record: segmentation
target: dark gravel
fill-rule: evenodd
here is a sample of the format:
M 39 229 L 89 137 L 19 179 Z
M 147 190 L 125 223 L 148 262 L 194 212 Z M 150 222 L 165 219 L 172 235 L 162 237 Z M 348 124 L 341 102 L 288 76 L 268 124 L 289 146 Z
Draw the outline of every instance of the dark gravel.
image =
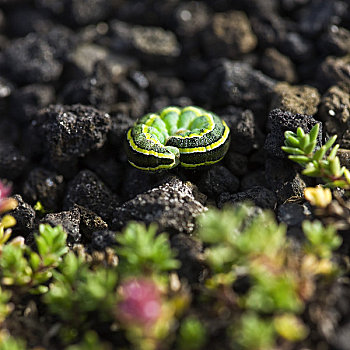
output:
M 103 182 L 92 172 L 88 170 L 83 170 L 69 183 L 64 200 L 64 208 L 68 209 L 72 208 L 75 203 L 94 212 L 100 216 L 105 220 L 110 220 L 114 211 L 114 209 L 118 202 L 117 198 Z
M 40 222 L 49 224 L 54 227 L 54 226 L 61 225 L 64 230 L 68 236 L 68 242 L 78 242 L 80 239 L 79 227 L 80 221 L 80 211 L 76 208 L 74 208 L 70 211 L 66 211 L 55 213 L 51 213 L 46 215 Z
M 14 234 L 19 234 L 25 237 L 29 234 L 34 227 L 35 222 L 36 214 L 34 210 L 28 203 L 24 202 L 21 195 L 16 194 L 12 196 L 17 200 L 18 206 L 12 211 L 8 213 L 13 216 L 16 220 L 16 225 L 13 229 Z
M 276 197 L 274 193 L 270 190 L 264 187 L 260 186 L 255 186 L 243 192 L 239 192 L 235 194 L 222 193 L 218 199 L 218 207 L 221 208 L 227 204 L 233 204 L 241 202 L 252 202 L 258 207 L 265 209 L 274 209 L 276 205 Z
M 4 69 L 13 81 L 20 84 L 41 83 L 51 82 L 56 80 L 60 77 L 63 68 L 62 63 L 55 59 L 53 50 L 47 42 L 39 37 L 37 34 L 31 33 L 24 37 L 14 40 L 9 47 L 6 48 L 4 52 Z
M 106 139 L 111 124 L 109 115 L 91 107 L 80 105 L 65 106 L 61 105 L 53 105 L 40 111 L 37 118 L 32 123 L 37 134 L 36 137 L 41 140 L 40 148 L 45 145 L 45 149 L 49 151 L 46 155 L 52 166 L 58 170 L 69 167 L 70 163 L 85 155 L 90 151 L 102 147 Z
M 195 186 L 190 183 L 186 183 L 175 177 L 169 179 L 163 184 L 135 197 L 125 203 L 114 211 L 114 216 L 112 228 L 119 231 L 129 221 L 142 221 L 148 224 L 152 222 L 157 222 L 160 233 L 164 231 L 172 234 L 181 233 L 191 233 L 194 229 L 194 221 L 196 216 L 205 211 L 205 207 L 202 203 L 204 195 L 198 192 Z
M 65 186 L 64 185 L 64 177 L 58 173 L 42 168 L 34 168 L 29 174 L 23 185 L 23 195 L 25 199 L 34 204 L 39 200 L 43 206 L 45 210 L 53 211 L 57 211 L 61 206 L 61 202 L 63 195 Z
M 349 167 L 350 131 L 350 5 L 348 0 L 208 0 L 204 1 L 164 0 L 147 1 L 141 0 L 0 0 L 0 179 L 12 183 L 19 205 L 12 213 L 17 220 L 13 235 L 23 235 L 30 244 L 41 221 L 63 225 L 69 236 L 70 244 L 81 243 L 91 250 L 101 250 L 114 244 L 114 234 L 124 228 L 130 220 L 158 224 L 159 231 L 167 231 L 182 263 L 179 273 L 192 286 L 201 282 L 206 270 L 202 259 L 203 247 L 192 235 L 195 228 L 195 217 L 212 205 L 219 207 L 249 201 L 258 207 L 274 210 L 280 221 L 286 223 L 288 234 L 298 240 L 303 238 L 300 226 L 303 219 L 312 217 L 307 206 L 302 202 L 304 187 L 315 185 L 317 181 L 301 175 L 301 168 L 289 161 L 281 148 L 286 130 L 294 131 L 301 126 L 307 133 L 316 123 L 320 123 L 319 146 L 331 135 L 337 134 L 342 164 Z M 155 174 L 142 172 L 129 165 L 124 151 L 125 133 L 141 115 L 164 108 L 169 105 L 197 105 L 212 111 L 224 119 L 231 129 L 231 144 L 225 159 L 215 166 L 189 171 L 181 169 Z M 317 349 L 348 349 L 349 316 L 341 313 L 342 307 L 331 302 L 331 312 L 342 314 L 333 329 L 324 324 L 310 327 Z M 36 212 L 33 207 L 37 201 L 41 202 L 47 213 Z M 249 287 L 249 279 L 235 283 L 234 288 Z

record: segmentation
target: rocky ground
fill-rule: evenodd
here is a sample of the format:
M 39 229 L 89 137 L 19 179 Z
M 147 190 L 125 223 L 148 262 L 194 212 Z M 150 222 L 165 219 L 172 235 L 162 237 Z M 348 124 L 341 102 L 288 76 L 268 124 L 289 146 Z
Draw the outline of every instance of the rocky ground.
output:
M 19 206 L 11 213 L 17 220 L 13 235 L 23 235 L 29 245 L 33 243 L 33 234 L 43 222 L 62 226 L 68 234 L 69 245 L 82 244 L 89 250 L 100 250 L 113 244 L 111 232 L 120 231 L 129 221 L 156 222 L 160 231 L 169 232 L 172 246 L 178 250 L 183 266 L 181 274 L 193 283 L 198 281 L 203 270 L 199 256 L 203 247 L 191 239 L 196 217 L 210 206 L 221 208 L 226 204 L 250 200 L 259 208 L 274 210 L 279 221 L 288 224 L 288 234 L 300 240 L 302 221 L 314 215 L 311 206 L 302 199 L 304 187 L 316 185 L 317 181 L 301 175 L 299 166 L 292 163 L 281 149 L 285 130 L 295 130 L 300 125 L 307 132 L 318 122 L 322 122 L 322 132 L 318 140 L 320 146 L 329 135 L 337 134 L 341 149 L 339 154 L 343 164 L 349 166 L 350 131 L 350 2 L 345 0 L 210 0 L 206 1 L 154 0 L 0 0 L 0 178 L 12 184 Z M 192 171 L 180 169 L 155 174 L 142 172 L 128 165 L 123 146 L 126 131 L 141 115 L 159 110 L 170 105 L 182 106 L 197 105 L 216 113 L 226 121 L 231 130 L 231 145 L 226 157 L 217 165 Z M 336 349 L 349 349 L 348 334 L 350 319 L 347 311 L 342 319 Z M 42 204 L 44 211 L 33 209 L 38 201 Z M 349 311 L 349 298 L 342 307 Z M 342 253 L 349 254 L 346 244 Z

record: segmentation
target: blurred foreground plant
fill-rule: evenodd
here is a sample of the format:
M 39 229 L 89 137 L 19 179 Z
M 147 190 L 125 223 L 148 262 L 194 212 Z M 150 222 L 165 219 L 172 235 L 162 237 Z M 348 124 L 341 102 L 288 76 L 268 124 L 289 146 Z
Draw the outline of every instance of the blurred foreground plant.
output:
M 216 305 L 218 319 L 222 310 L 231 315 L 232 329 L 229 334 L 235 347 L 252 350 L 253 349 L 273 349 L 279 336 L 289 341 L 299 341 L 307 336 L 308 330 L 300 317 L 305 308 L 306 302 L 311 299 L 316 288 L 316 284 L 322 276 L 336 276 L 338 272 L 337 266 L 330 260 L 333 250 L 339 247 L 341 240 L 332 227 L 325 227 L 319 222 L 305 222 L 303 227 L 307 240 L 299 250 L 295 249 L 286 236 L 286 228 L 284 224 L 278 224 L 270 211 L 261 211 L 248 205 L 241 205 L 233 208 L 225 208 L 221 211 L 211 210 L 200 217 L 197 235 L 208 245 L 204 253 L 212 274 L 206 281 L 208 302 Z M 235 293 L 235 286 L 242 284 L 242 281 L 248 281 L 248 285 L 239 293 Z
M 119 246 L 115 249 L 120 259 L 119 271 L 123 280 L 118 289 L 118 303 L 116 307 L 116 317 L 126 331 L 128 338 L 137 349 L 150 350 L 158 348 L 160 345 L 171 344 L 172 338 L 168 335 L 175 323 L 176 315 L 180 315 L 188 306 L 190 298 L 188 292 L 182 288 L 179 281 L 179 288 L 173 290 L 171 283 L 171 277 L 170 272 L 177 269 L 180 265 L 179 261 L 175 259 L 175 254 L 171 249 L 167 235 L 163 233 L 157 235 L 157 225 L 150 225 L 147 229 L 145 225 L 137 223 L 129 223 L 124 232 L 116 237 Z
M 123 275 L 161 274 L 170 270 L 176 270 L 179 266 L 179 261 L 175 259 L 175 255 L 170 247 L 167 235 L 163 233 L 157 235 L 157 227 L 154 223 L 147 228 L 144 224 L 130 222 L 122 234 L 117 234 L 116 239 L 119 245 L 116 249 L 117 254 L 121 257 L 120 268 Z
M 333 252 L 342 243 L 334 228 L 324 226 L 318 221 L 304 223 L 305 242 L 297 247 L 287 238 L 285 225 L 277 223 L 272 213 L 246 204 L 221 210 L 212 209 L 198 218 L 197 237 L 204 242 L 204 256 L 206 271 L 201 278 L 203 282 L 192 284 L 192 295 L 185 281 L 179 280 L 176 270 L 180 265 L 166 235 L 157 233 L 157 227 L 130 222 L 121 233 L 116 233 L 117 247 L 113 248 L 118 255 L 114 264 L 98 263 L 85 254 L 82 246 L 67 253 L 66 236 L 62 228 L 42 225 L 36 238 L 37 248 L 35 252 L 24 244 L 24 240 L 16 238 L 3 244 L 0 254 L 0 273 L 2 284 L 0 291 L 0 327 L 13 308 L 14 296 L 27 298 L 26 292 L 45 293 L 38 301 L 45 304 L 44 310 L 55 317 L 45 319 L 53 319 L 58 328 L 56 340 L 66 349 L 108 349 L 113 345 L 104 342 L 107 337 L 110 342 L 118 341 L 125 349 L 152 350 L 164 349 L 197 350 L 209 348 L 218 341 L 225 348 L 248 350 L 265 350 L 275 348 L 281 344 L 292 347 L 291 343 L 300 342 L 308 336 L 309 329 L 303 322 L 302 317 L 320 282 L 324 288 L 339 275 L 339 269 L 333 259 Z M 10 337 L 4 338 L 15 349 L 23 344 Z
M 17 237 L 8 244 L 3 245 L 0 254 L 0 268 L 1 284 L 5 286 L 14 286 L 24 288 L 24 290 L 28 290 L 32 293 L 43 293 L 48 290 L 47 286 L 43 284 L 52 277 L 52 270 L 59 265 L 61 258 L 68 250 L 66 243 L 67 235 L 60 226 L 53 228 L 49 225 L 40 224 L 39 229 L 39 234 L 35 236 L 38 252 L 34 251 L 24 244 L 24 240 Z
M 35 240 L 37 247 L 37 252 L 25 245 L 24 238 L 19 235 L 10 241 L 8 241 L 11 235 L 11 227 L 17 223 L 11 215 L 4 215 L 1 220 L 0 225 L 0 277 L 2 286 L 21 288 L 32 293 L 42 293 L 47 291 L 47 287 L 43 284 L 50 279 L 52 275 L 52 269 L 58 266 L 62 257 L 67 251 L 66 241 L 67 235 L 60 226 L 53 228 L 49 225 L 40 224 L 39 229 L 39 234 L 35 236 Z M 11 198 L 7 198 L 10 188 L 6 187 L 0 182 L 0 210 L 5 210 L 14 209 L 17 205 L 17 201 Z
M 7 334 L 0 334 L 0 350 L 26 350 L 25 342 L 20 339 L 17 339 Z
M 170 272 L 179 266 L 165 234 L 156 235 L 157 228 L 154 224 L 147 228 L 144 224 L 129 223 L 123 232 L 116 235 L 119 246 L 115 249 L 119 256 L 119 265 L 97 265 L 92 261 L 85 260 L 83 254 L 76 255 L 73 251 L 68 253 L 55 271 L 48 292 L 44 295 L 43 300 L 47 305 L 50 312 L 59 317 L 63 324 L 61 335 L 67 343 L 79 338 L 83 332 L 96 328 L 100 324 L 118 324 L 116 332 L 123 330 L 134 349 L 150 350 L 157 349 L 160 344 L 171 343 L 172 337 L 167 338 L 171 329 L 175 323 L 176 317 L 189 305 L 189 297 L 187 292 L 181 288 L 180 281 L 177 288 L 173 288 L 171 284 L 172 276 Z

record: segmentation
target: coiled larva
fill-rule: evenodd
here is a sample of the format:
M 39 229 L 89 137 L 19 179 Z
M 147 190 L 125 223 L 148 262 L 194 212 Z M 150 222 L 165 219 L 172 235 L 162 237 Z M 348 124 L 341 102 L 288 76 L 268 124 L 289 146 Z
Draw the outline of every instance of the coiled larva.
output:
M 198 107 L 189 106 L 184 108 L 172 107 L 168 107 L 162 110 L 158 113 L 151 113 L 144 116 L 138 120 L 132 128 L 128 131 L 127 136 L 126 151 L 130 164 L 139 169 L 149 171 L 157 171 L 174 168 L 178 165 L 188 168 L 194 168 L 213 164 L 221 160 L 228 150 L 230 139 L 230 130 L 226 123 L 213 113 L 204 110 Z

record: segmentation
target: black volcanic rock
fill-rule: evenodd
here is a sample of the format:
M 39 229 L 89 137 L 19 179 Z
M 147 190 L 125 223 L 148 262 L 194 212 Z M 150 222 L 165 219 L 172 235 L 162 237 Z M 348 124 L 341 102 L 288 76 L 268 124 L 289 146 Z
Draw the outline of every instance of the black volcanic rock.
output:
M 154 222 L 158 224 L 158 228 L 160 232 L 165 231 L 171 234 L 180 233 L 191 233 L 194 228 L 195 217 L 206 210 L 205 206 L 200 202 L 203 198 L 203 195 L 199 193 L 195 186 L 188 182 L 186 183 L 173 176 L 167 182 L 144 193 L 138 195 L 134 198 L 128 201 L 114 211 L 114 216 L 112 228 L 115 230 L 119 230 L 125 226 L 130 221 L 141 221 L 147 224 Z
M 23 186 L 23 194 L 26 200 L 33 204 L 34 204 L 38 201 L 40 201 L 46 211 L 55 211 L 60 208 L 61 202 L 63 196 L 64 188 L 64 180 L 63 176 L 55 172 L 42 168 L 35 168 L 29 172 L 28 176 Z
M 79 157 L 86 155 L 89 151 L 102 147 L 106 139 L 111 124 L 109 115 L 91 107 L 80 105 L 65 106 L 61 105 L 54 105 L 42 110 L 35 122 L 35 129 L 37 133 L 37 137 L 41 138 L 42 143 L 48 151 L 49 161 L 54 167 L 59 168 L 60 164 L 75 161 Z
M 206 94 L 214 106 L 223 106 L 232 105 L 243 108 L 249 108 L 254 112 L 263 113 L 266 109 L 275 84 L 275 80 L 252 68 L 248 63 L 232 61 L 223 58 L 219 63 L 209 74 L 205 82 Z
M 64 209 L 71 209 L 76 204 L 86 208 L 94 212 L 100 216 L 105 220 L 109 220 L 118 202 L 116 197 L 102 181 L 92 172 L 88 170 L 83 170 L 69 183 L 64 202 Z
M 41 83 L 45 83 L 57 80 L 60 76 L 63 68 L 61 63 L 55 59 L 53 48 L 43 39 L 38 34 L 30 33 L 25 37 L 14 40 L 6 49 L 4 52 L 4 65 L 10 78 L 14 81 L 20 84 Z
M 68 242 L 79 242 L 81 236 L 79 231 L 80 217 L 80 211 L 76 208 L 74 208 L 70 211 L 65 211 L 57 213 L 51 213 L 46 215 L 40 222 L 49 224 L 53 227 L 60 225 L 62 226 L 63 230 L 67 233 L 68 237 Z

